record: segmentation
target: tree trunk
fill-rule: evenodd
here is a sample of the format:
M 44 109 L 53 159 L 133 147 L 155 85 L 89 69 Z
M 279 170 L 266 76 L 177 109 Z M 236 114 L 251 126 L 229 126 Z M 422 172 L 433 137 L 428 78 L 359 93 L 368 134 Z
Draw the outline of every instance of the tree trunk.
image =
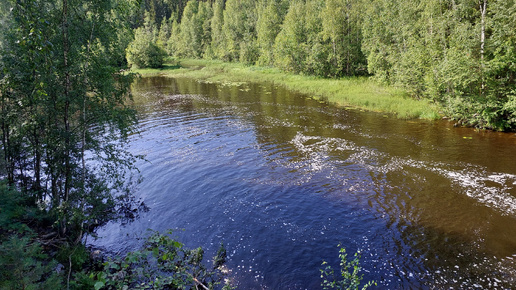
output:
M 63 24 L 62 22 L 63 30 L 63 58 L 65 78 L 64 91 L 65 104 L 64 105 L 64 114 L 63 119 L 65 130 L 65 150 L 64 154 L 65 162 L 65 171 L 64 198 L 64 202 L 68 201 L 70 189 L 72 171 L 71 173 L 70 156 L 71 152 L 70 150 L 71 146 L 70 141 L 70 125 L 69 120 L 70 98 L 70 91 L 71 85 L 70 81 L 69 62 L 68 56 L 70 48 L 69 47 L 69 37 L 68 8 L 68 0 L 63 0 Z
M 485 21 L 487 4 L 487 0 L 482 0 L 484 1 L 480 2 L 481 22 L 480 46 L 480 52 L 481 60 L 483 63 L 484 58 L 485 38 Z
M 2 129 L 3 133 L 2 137 L 3 139 L 4 158 L 6 165 L 7 175 L 7 179 L 9 184 L 12 185 L 14 184 L 14 165 L 12 161 L 10 141 L 9 131 L 10 129 L 8 124 L 4 121 L 2 125 Z
M 34 144 L 35 156 L 34 165 L 34 169 L 35 181 L 33 185 L 33 190 L 35 190 L 38 195 L 38 199 L 41 200 L 43 199 L 41 187 L 41 154 L 39 138 L 37 130 L 35 127 L 34 132 L 34 139 L 35 137 Z
M 487 6 L 487 0 L 480 0 L 479 5 L 480 5 L 481 19 L 481 23 L 480 42 L 480 46 L 481 76 L 481 84 L 480 95 L 484 94 L 485 85 L 484 74 L 485 66 L 484 62 L 485 46 L 485 27 L 486 23 L 485 22 Z
M 63 0 L 62 22 L 63 46 L 63 60 L 65 80 L 64 89 L 64 110 L 63 115 L 64 131 L 64 157 L 63 155 L 65 165 L 64 172 L 64 193 L 63 200 L 66 208 L 69 198 L 72 174 L 70 160 L 71 156 L 70 126 L 69 113 L 70 115 L 70 95 L 71 87 L 70 76 L 69 53 L 70 49 L 69 44 L 69 38 L 68 7 L 68 0 Z M 67 218 L 65 212 L 60 222 L 61 226 L 60 228 L 62 236 L 66 236 L 67 228 Z

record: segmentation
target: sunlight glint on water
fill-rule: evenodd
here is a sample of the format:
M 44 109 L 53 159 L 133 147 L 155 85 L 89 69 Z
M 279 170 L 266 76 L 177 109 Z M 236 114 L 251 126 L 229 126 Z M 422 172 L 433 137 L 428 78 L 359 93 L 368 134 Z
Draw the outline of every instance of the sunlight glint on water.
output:
M 338 268 L 338 244 L 345 246 L 349 254 L 361 249 L 365 280 L 376 280 L 381 288 L 510 287 L 516 279 L 516 163 L 510 160 L 516 140 L 513 135 L 454 128 L 449 124 L 398 120 L 380 115 L 339 108 L 288 92 L 272 85 L 219 86 L 192 81 L 161 78 L 144 78 L 134 87 L 135 99 L 141 113 L 140 134 L 131 140 L 131 149 L 138 154 L 146 154 L 148 162 L 142 162 L 139 167 L 145 179 L 137 194 L 152 209 L 137 221 L 124 227 L 114 224 L 107 225 L 99 234 L 104 237 L 93 244 L 124 253 L 140 244 L 136 237 L 144 234 L 147 228 L 162 230 L 177 228 L 176 235 L 190 247 L 204 246 L 208 257 L 213 255 L 222 240 L 228 249 L 231 277 L 242 289 L 320 289 L 319 269 L 323 260 Z

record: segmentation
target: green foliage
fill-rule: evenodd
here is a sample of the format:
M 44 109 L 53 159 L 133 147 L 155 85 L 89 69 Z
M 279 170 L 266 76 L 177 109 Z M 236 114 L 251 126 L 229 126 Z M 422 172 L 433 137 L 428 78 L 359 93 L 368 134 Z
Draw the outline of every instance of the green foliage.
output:
M 193 0 L 188 2 L 184 10 L 181 23 L 174 26 L 172 31 L 172 35 L 169 41 L 169 45 L 174 56 L 199 58 L 204 56 L 213 54 L 211 51 L 212 27 L 211 23 L 213 16 L 213 11 L 211 5 L 207 2 L 200 2 Z
M 203 262 L 204 252 L 201 248 L 193 249 L 188 249 L 181 243 L 167 235 L 153 232 L 146 242 L 143 250 L 128 253 L 124 258 L 116 257 L 105 262 L 101 271 L 95 273 L 85 274 L 79 279 L 77 287 L 91 285 L 96 289 L 192 289 L 196 288 L 211 289 L 222 283 L 224 276 L 221 270 L 226 258 L 226 252 L 222 245 L 214 259 L 213 267 L 206 266 Z
M 166 52 L 154 42 L 154 37 L 152 32 L 144 28 L 138 28 L 135 32 L 135 37 L 134 41 L 130 43 L 127 49 L 126 54 L 127 60 L 129 64 L 138 68 L 159 68 L 163 66 L 165 55 L 166 57 Z
M 179 45 L 181 44 L 180 25 L 181 24 L 178 24 L 176 20 L 174 20 L 171 25 L 171 31 L 170 36 L 166 44 L 166 51 L 168 55 L 172 55 L 176 56 L 179 55 Z
M 321 12 L 322 23 L 323 29 L 321 33 L 324 43 L 329 51 L 326 61 L 328 64 L 328 69 L 324 71 L 324 75 L 335 77 L 355 75 L 362 74 L 365 67 L 365 57 L 361 50 L 362 39 L 360 17 L 360 1 L 352 0 L 327 0 L 324 8 Z
M 201 57 L 201 43 L 202 27 L 200 23 L 198 15 L 199 11 L 199 1 L 193 0 L 188 2 L 183 13 L 182 20 L 180 24 L 180 36 L 179 41 L 176 45 L 176 55 L 182 57 Z
M 14 231 L 15 232 L 25 232 L 30 230 L 23 221 L 33 221 L 39 218 L 38 211 L 33 205 L 32 199 L 26 195 L 9 187 L 4 181 L 0 181 L 0 237 Z
M 201 42 L 201 56 L 205 57 L 207 55 L 211 55 L 208 51 L 211 46 L 211 29 L 212 29 L 211 25 L 211 21 L 213 17 L 213 10 L 211 4 L 208 2 L 200 2 L 199 7 L 198 20 L 201 27 L 200 44 Z
M 224 266 L 227 256 L 224 246 L 220 247 L 211 266 L 206 265 L 204 259 L 204 251 L 200 248 L 189 250 L 181 243 L 167 235 L 154 232 L 146 241 L 142 250 L 129 253 L 124 257 L 116 257 L 101 264 L 92 260 L 89 250 L 82 244 L 69 243 L 65 240 L 55 243 L 59 238 L 56 233 L 47 234 L 47 229 L 42 227 L 41 216 L 45 216 L 45 212 L 37 209 L 31 198 L 16 190 L 10 189 L 4 182 L 0 185 L 0 289 L 60 289 L 65 287 L 73 289 L 190 289 L 201 287 L 211 289 L 221 284 L 224 277 Z M 45 245 L 45 251 L 52 253 L 52 257 L 45 253 L 41 245 Z M 224 285 L 224 289 L 229 289 L 229 285 Z M 49 247 L 56 250 L 48 251 Z M 37 236 L 35 231 L 39 231 Z
M 223 26 L 224 20 L 223 16 L 224 10 L 224 0 L 216 0 L 213 4 L 213 16 L 210 22 L 211 40 L 210 46 L 207 50 L 205 57 L 210 59 L 213 58 L 223 58 L 225 54 L 224 39 Z
M 305 25 L 306 8 L 304 1 L 292 1 L 289 7 L 288 12 L 285 17 L 281 30 L 276 38 L 274 47 L 275 65 L 284 70 L 289 72 L 300 73 L 305 69 L 306 56 L 308 43 L 308 38 Z
M 257 32 L 257 41 L 256 41 L 259 52 L 258 65 L 272 66 L 274 62 L 274 55 L 273 51 L 275 40 L 281 28 L 281 24 L 285 13 L 281 6 L 281 3 L 275 0 L 261 0 L 257 7 L 257 12 L 258 16 L 256 28 Z
M 367 56 L 369 72 L 382 81 L 403 87 L 416 97 L 426 97 L 442 104 L 447 115 L 465 125 L 498 130 L 515 130 L 511 100 L 511 95 L 515 88 L 514 76 L 515 72 L 513 63 L 516 57 L 514 30 L 515 21 L 513 16 L 516 9 L 515 1 L 427 1 L 423 3 L 406 0 L 374 1 L 369 5 L 363 28 L 364 39 L 363 49 Z
M 113 52 L 119 49 L 120 33 L 126 30 L 125 24 L 115 17 L 120 14 L 111 0 L 88 2 L 73 0 L 52 1 L 48 0 L 10 1 L 10 8 L 2 25 L 0 59 L 0 148 L 4 161 L 2 165 L 8 183 L 19 188 L 24 195 L 31 198 L 30 203 L 37 205 L 52 218 L 52 225 L 60 238 L 78 244 L 84 234 L 94 232 L 96 228 L 110 220 L 124 217 L 126 213 L 132 214 L 131 207 L 135 204 L 130 192 L 132 171 L 137 158 L 125 150 L 125 142 L 136 119 L 134 110 L 127 105 L 130 98 L 129 87 L 134 75 L 122 73 L 120 55 Z
M 506 131 L 516 129 L 511 96 L 515 90 L 516 68 L 516 37 L 514 33 L 516 5 L 514 1 L 494 0 L 431 0 L 427 1 L 401 0 L 297 0 L 293 1 L 277 0 L 221 0 L 202 2 L 191 0 L 187 4 L 168 41 L 169 54 L 180 57 L 216 59 L 276 67 L 287 72 L 335 78 L 370 74 L 378 81 L 402 89 L 415 99 L 425 98 L 440 105 L 447 116 L 467 125 Z
M 34 199 L 19 191 L 9 187 L 3 180 L 0 183 L 0 289 L 56 289 L 61 288 L 62 277 L 55 271 L 57 263 L 51 259 L 44 253 L 35 233 L 32 228 L 36 228 L 43 225 L 45 214 L 44 212 L 36 208 L 33 201 Z
M 156 41 L 156 45 L 166 51 L 167 51 L 167 43 L 171 36 L 172 32 L 172 26 L 173 22 L 169 20 L 163 19 L 159 29 L 158 34 Z
M 363 278 L 363 274 L 359 274 L 362 268 L 359 264 L 360 260 L 360 252 L 355 253 L 354 258 L 350 261 L 347 260 L 347 255 L 345 249 L 341 248 L 339 252 L 340 264 L 340 275 L 337 277 L 334 270 L 326 263 L 328 262 L 323 262 L 323 265 L 328 265 L 323 269 L 320 270 L 323 281 L 320 285 L 325 289 L 346 289 L 351 290 L 366 289 L 371 286 L 377 284 L 373 281 L 368 282 L 360 288 L 361 283 Z
M 55 255 L 55 259 L 60 263 L 66 266 L 66 270 L 69 271 L 71 266 L 71 271 L 76 272 L 80 271 L 85 268 L 90 261 L 90 253 L 84 244 L 71 245 L 66 243 L 60 245 Z
M 148 12 L 146 15 L 146 20 L 144 26 L 136 29 L 134 39 L 128 46 L 126 50 L 126 57 L 129 65 L 134 66 L 137 68 L 159 68 L 163 65 L 166 54 L 164 47 L 164 39 L 168 33 L 166 22 L 162 23 L 162 29 L 159 30 Z
M 57 263 L 51 260 L 43 253 L 40 245 L 32 240 L 34 236 L 26 235 L 19 237 L 16 235 L 12 235 L 0 243 L 0 289 L 58 289 L 62 288 L 62 277 L 55 271 Z
M 224 35 L 225 47 L 225 53 L 223 59 L 230 61 L 239 61 L 251 64 L 255 63 L 258 57 L 256 43 L 256 33 L 257 13 L 255 0 L 227 0 L 225 4 L 224 19 L 222 30 Z
M 325 1 L 313 0 L 291 2 L 289 9 L 274 43 L 274 57 L 275 65 L 284 70 L 292 72 L 329 77 L 338 77 L 364 74 L 365 58 L 361 51 L 361 37 L 358 1 L 344 0 L 329 0 Z

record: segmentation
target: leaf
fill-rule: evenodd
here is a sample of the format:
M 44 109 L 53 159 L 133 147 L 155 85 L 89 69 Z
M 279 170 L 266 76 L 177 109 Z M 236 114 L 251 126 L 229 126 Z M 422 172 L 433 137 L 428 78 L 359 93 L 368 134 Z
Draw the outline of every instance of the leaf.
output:
M 101 281 L 97 281 L 94 285 L 94 289 L 97 290 L 98 290 L 105 286 L 105 283 Z

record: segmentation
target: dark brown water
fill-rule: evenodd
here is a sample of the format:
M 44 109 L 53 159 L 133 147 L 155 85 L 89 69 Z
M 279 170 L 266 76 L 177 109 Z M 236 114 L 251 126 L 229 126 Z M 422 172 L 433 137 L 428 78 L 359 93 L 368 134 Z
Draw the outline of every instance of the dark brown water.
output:
M 171 228 L 185 229 L 175 234 L 190 247 L 204 246 L 211 257 L 222 240 L 227 247 L 232 278 L 240 289 L 319 289 L 321 281 L 319 272 L 323 260 L 338 268 L 338 244 L 344 246 L 350 254 L 360 249 L 365 281 L 374 279 L 380 288 L 511 288 L 516 282 L 516 135 L 457 128 L 446 122 L 404 121 L 378 114 L 340 108 L 265 84 L 219 85 L 157 77 L 140 79 L 133 87 L 141 116 L 140 135 L 132 137 L 131 146 L 133 152 L 146 155 L 147 161 L 138 165 L 145 179 L 137 193 L 152 208 L 141 219 L 126 226 L 110 224 L 99 233 L 104 238 L 94 243 L 122 253 L 139 245 L 137 238 L 148 228 L 164 231 Z

